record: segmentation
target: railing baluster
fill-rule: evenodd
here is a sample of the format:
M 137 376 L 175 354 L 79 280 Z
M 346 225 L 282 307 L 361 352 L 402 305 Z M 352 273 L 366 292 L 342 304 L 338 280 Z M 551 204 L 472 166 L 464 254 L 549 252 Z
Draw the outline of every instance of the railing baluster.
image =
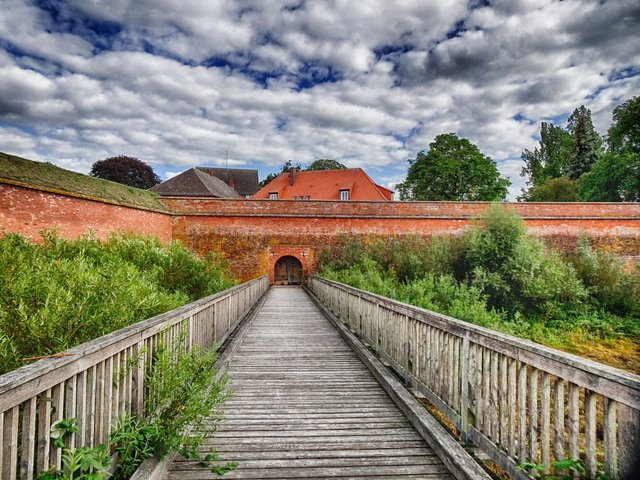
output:
M 0 471 L 2 474 L 2 479 L 11 480 L 16 480 L 17 476 L 18 450 L 18 441 L 19 407 L 16 406 L 0 415 L 5 417 L 1 427 L 3 432 L 3 437 L 1 445 L 3 450 L 0 455 L 3 457 L 2 465 Z
M 551 401 L 551 380 L 550 376 L 547 372 L 543 372 L 542 377 L 541 404 L 541 462 L 544 466 L 544 471 L 546 474 L 550 473 L 551 462 L 550 457 L 550 427 L 551 413 L 550 409 Z
M 33 480 L 34 469 L 36 432 L 36 420 L 37 398 L 33 397 L 23 403 L 22 434 L 22 445 L 20 465 L 20 480 Z
M 597 467 L 596 452 L 596 429 L 597 397 L 594 392 L 587 390 L 585 398 L 585 442 L 586 446 L 585 461 L 585 466 L 590 479 L 595 477 Z
M 609 399 L 605 399 L 604 426 L 604 442 L 605 460 L 604 464 L 605 472 L 612 480 L 617 480 L 618 476 L 618 456 L 617 433 L 618 429 L 617 410 L 617 402 Z
M 580 448 L 586 449 L 587 467 L 595 472 L 595 452 L 603 454 L 605 468 L 612 478 L 625 478 L 622 472 L 632 472 L 635 457 L 640 457 L 640 377 L 513 337 L 323 279 L 312 277 L 311 288 L 324 303 L 339 304 L 339 299 L 347 295 L 358 296 L 357 312 L 352 307 L 346 315 L 340 308 L 334 311 L 344 322 L 346 317 L 359 317 L 359 329 L 363 338 L 371 334 L 372 340 L 388 356 L 397 374 L 410 379 L 442 408 L 442 413 L 463 430 L 468 426 L 474 437 L 480 437 L 480 446 L 513 475 L 517 474 L 514 465 L 524 462 L 542 462 L 548 472 L 552 462 L 568 457 L 580 459 Z M 581 424 L 581 406 L 580 391 L 594 391 L 587 394 L 584 417 Z M 603 397 L 604 417 L 593 408 L 599 395 Z M 406 319 L 422 324 L 407 331 L 404 326 Z M 407 350 L 416 364 L 407 365 Z M 586 431 L 582 439 L 580 428 L 584 423 Z M 411 344 L 410 349 L 400 348 L 404 344 Z
M 55 385 L 52 391 L 51 422 L 53 423 L 64 418 L 64 382 Z M 57 448 L 52 445 L 51 448 L 51 460 L 50 465 L 51 467 L 59 470 L 61 468 L 62 454 L 62 448 Z
M 519 363 L 518 392 L 519 431 L 519 448 L 518 459 L 519 463 L 525 462 L 527 457 L 527 396 L 528 374 L 527 364 L 521 362 Z
M 508 450 L 510 458 L 516 458 L 517 454 L 516 446 L 517 424 L 517 362 L 514 358 L 509 360 L 508 383 L 509 390 L 508 394 L 509 414 L 508 446 Z
M 565 408 L 564 381 L 560 378 L 556 378 L 555 384 L 554 401 L 554 433 L 554 458 L 556 462 L 565 458 L 564 440 L 565 436 L 565 414 L 564 416 Z

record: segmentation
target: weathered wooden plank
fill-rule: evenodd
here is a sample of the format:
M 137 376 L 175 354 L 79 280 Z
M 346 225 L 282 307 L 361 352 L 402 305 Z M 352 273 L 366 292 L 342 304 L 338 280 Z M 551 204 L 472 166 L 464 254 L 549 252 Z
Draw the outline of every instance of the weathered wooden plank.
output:
M 243 459 L 239 470 L 226 475 L 230 478 L 310 478 L 362 476 L 369 478 L 392 473 L 398 478 L 428 475 L 427 468 L 438 478 L 451 478 L 442 463 L 389 398 L 331 325 L 299 288 L 272 288 L 264 305 L 229 364 L 229 373 L 234 383 L 235 395 L 224 406 L 226 421 L 213 438 L 205 440 L 203 448 L 214 445 L 224 460 Z M 378 332 L 390 332 L 397 327 L 402 333 L 397 342 L 381 343 L 381 347 L 409 366 L 420 355 L 418 344 L 408 345 L 408 320 L 399 316 L 388 316 L 378 311 Z M 193 462 L 173 461 L 169 473 L 182 479 L 207 477 L 210 473 Z M 360 317 L 355 313 L 359 298 L 347 295 L 339 300 L 336 310 L 349 318 L 353 328 L 359 328 Z M 451 356 L 448 365 L 439 365 L 437 371 L 443 395 L 453 397 L 449 377 L 455 361 Z M 446 345 L 442 337 L 438 344 Z
M 0 425 L 3 431 L 2 442 L 2 452 L 0 454 L 3 458 L 0 470 L 2 474 L 2 479 L 11 480 L 16 480 L 18 469 L 18 441 L 19 419 L 19 407 L 17 406 L 2 414 L 4 418 L 3 425 Z
M 430 325 L 436 325 L 438 329 L 462 337 L 468 337 L 471 341 L 489 349 L 522 361 L 531 366 L 567 380 L 636 409 L 640 409 L 640 378 L 636 375 L 561 351 L 459 320 L 437 313 L 390 299 L 345 285 L 314 277 L 313 282 L 329 285 L 340 291 L 350 291 L 362 296 L 362 300 L 374 302 L 381 308 L 414 318 Z
M 37 399 L 34 397 L 23 404 L 22 435 L 22 449 L 20 457 L 20 480 L 32 480 L 34 475 L 34 465 L 36 445 L 36 419 Z
M 585 401 L 585 440 L 586 446 L 585 461 L 585 465 L 589 478 L 595 478 L 597 468 L 596 447 L 596 427 L 597 395 L 591 391 L 587 391 Z

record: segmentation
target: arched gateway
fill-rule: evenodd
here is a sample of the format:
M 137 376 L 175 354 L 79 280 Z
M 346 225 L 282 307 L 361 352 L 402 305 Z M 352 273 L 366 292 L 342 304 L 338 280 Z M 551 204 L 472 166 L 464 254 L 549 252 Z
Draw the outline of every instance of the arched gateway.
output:
M 279 258 L 277 261 L 274 268 L 274 278 L 275 284 L 296 285 L 302 282 L 303 269 L 300 260 L 293 256 L 289 255 Z

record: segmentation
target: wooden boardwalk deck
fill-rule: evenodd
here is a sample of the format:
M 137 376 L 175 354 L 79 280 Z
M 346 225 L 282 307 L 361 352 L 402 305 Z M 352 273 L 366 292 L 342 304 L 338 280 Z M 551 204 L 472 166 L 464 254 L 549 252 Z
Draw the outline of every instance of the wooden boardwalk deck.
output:
M 454 479 L 442 462 L 413 427 L 302 289 L 293 287 L 273 287 L 239 348 L 231 359 L 229 370 L 236 394 L 225 404 L 226 418 L 219 432 L 206 444 L 215 446 L 222 459 L 239 461 L 239 469 L 222 477 L 228 479 L 299 479 L 346 478 Z M 193 462 L 178 458 L 171 466 L 168 478 L 179 480 L 220 478 Z

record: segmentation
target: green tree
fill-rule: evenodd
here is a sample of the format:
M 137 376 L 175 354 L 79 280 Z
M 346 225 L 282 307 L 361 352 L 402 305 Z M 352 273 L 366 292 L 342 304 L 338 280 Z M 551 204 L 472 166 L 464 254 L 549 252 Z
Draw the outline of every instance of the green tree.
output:
M 501 177 L 493 160 L 480 152 L 476 146 L 464 138 L 459 138 L 455 133 L 439 134 L 430 145 L 427 153 L 419 152 L 414 160 L 409 160 L 409 169 L 405 181 L 397 186 L 402 200 L 447 201 L 488 201 L 504 199 L 508 192 L 509 180 Z
M 640 154 L 628 150 L 622 153 L 609 152 L 602 156 L 594 165 L 591 171 L 582 176 L 580 180 L 580 197 L 585 201 L 595 201 L 618 202 L 622 201 L 635 202 L 640 201 Z
M 522 169 L 521 176 L 527 176 L 529 188 L 524 190 L 520 200 L 529 200 L 530 192 L 536 187 L 540 186 L 550 178 L 558 178 L 567 174 L 569 169 L 569 162 L 572 143 L 572 138 L 570 133 L 561 127 L 542 121 L 540 131 L 540 137 L 539 146 L 532 151 L 525 149 L 522 153 L 521 157 L 525 164 Z
M 590 110 L 583 105 L 573 111 L 568 120 L 568 129 L 571 133 L 572 141 L 572 146 L 569 165 L 568 175 L 570 179 L 576 180 L 583 174 L 589 171 L 593 165 L 598 159 L 602 152 L 602 142 L 599 134 L 596 132 L 592 122 Z
M 636 154 L 640 154 L 640 96 L 636 96 L 613 109 L 613 122 L 607 133 L 607 142 L 610 151 L 619 153 L 625 151 L 630 151 Z
M 579 201 L 578 188 L 576 182 L 566 177 L 548 178 L 542 183 L 535 186 L 529 190 L 527 200 L 534 202 L 574 202 Z
M 111 157 L 97 161 L 92 165 L 90 173 L 91 176 L 108 180 L 127 185 L 135 188 L 148 189 L 160 183 L 160 179 L 149 165 L 135 157 L 126 156 L 120 155 L 121 156 Z
M 640 201 L 640 96 L 636 96 L 616 107 L 613 112 L 613 121 L 607 135 L 608 152 L 595 162 L 590 172 L 582 176 L 580 180 L 580 197 L 587 201 L 609 201 L 613 202 L 626 201 Z
M 308 171 L 331 170 L 336 170 L 345 169 L 348 167 L 332 159 L 318 159 L 311 163 L 305 170 Z

